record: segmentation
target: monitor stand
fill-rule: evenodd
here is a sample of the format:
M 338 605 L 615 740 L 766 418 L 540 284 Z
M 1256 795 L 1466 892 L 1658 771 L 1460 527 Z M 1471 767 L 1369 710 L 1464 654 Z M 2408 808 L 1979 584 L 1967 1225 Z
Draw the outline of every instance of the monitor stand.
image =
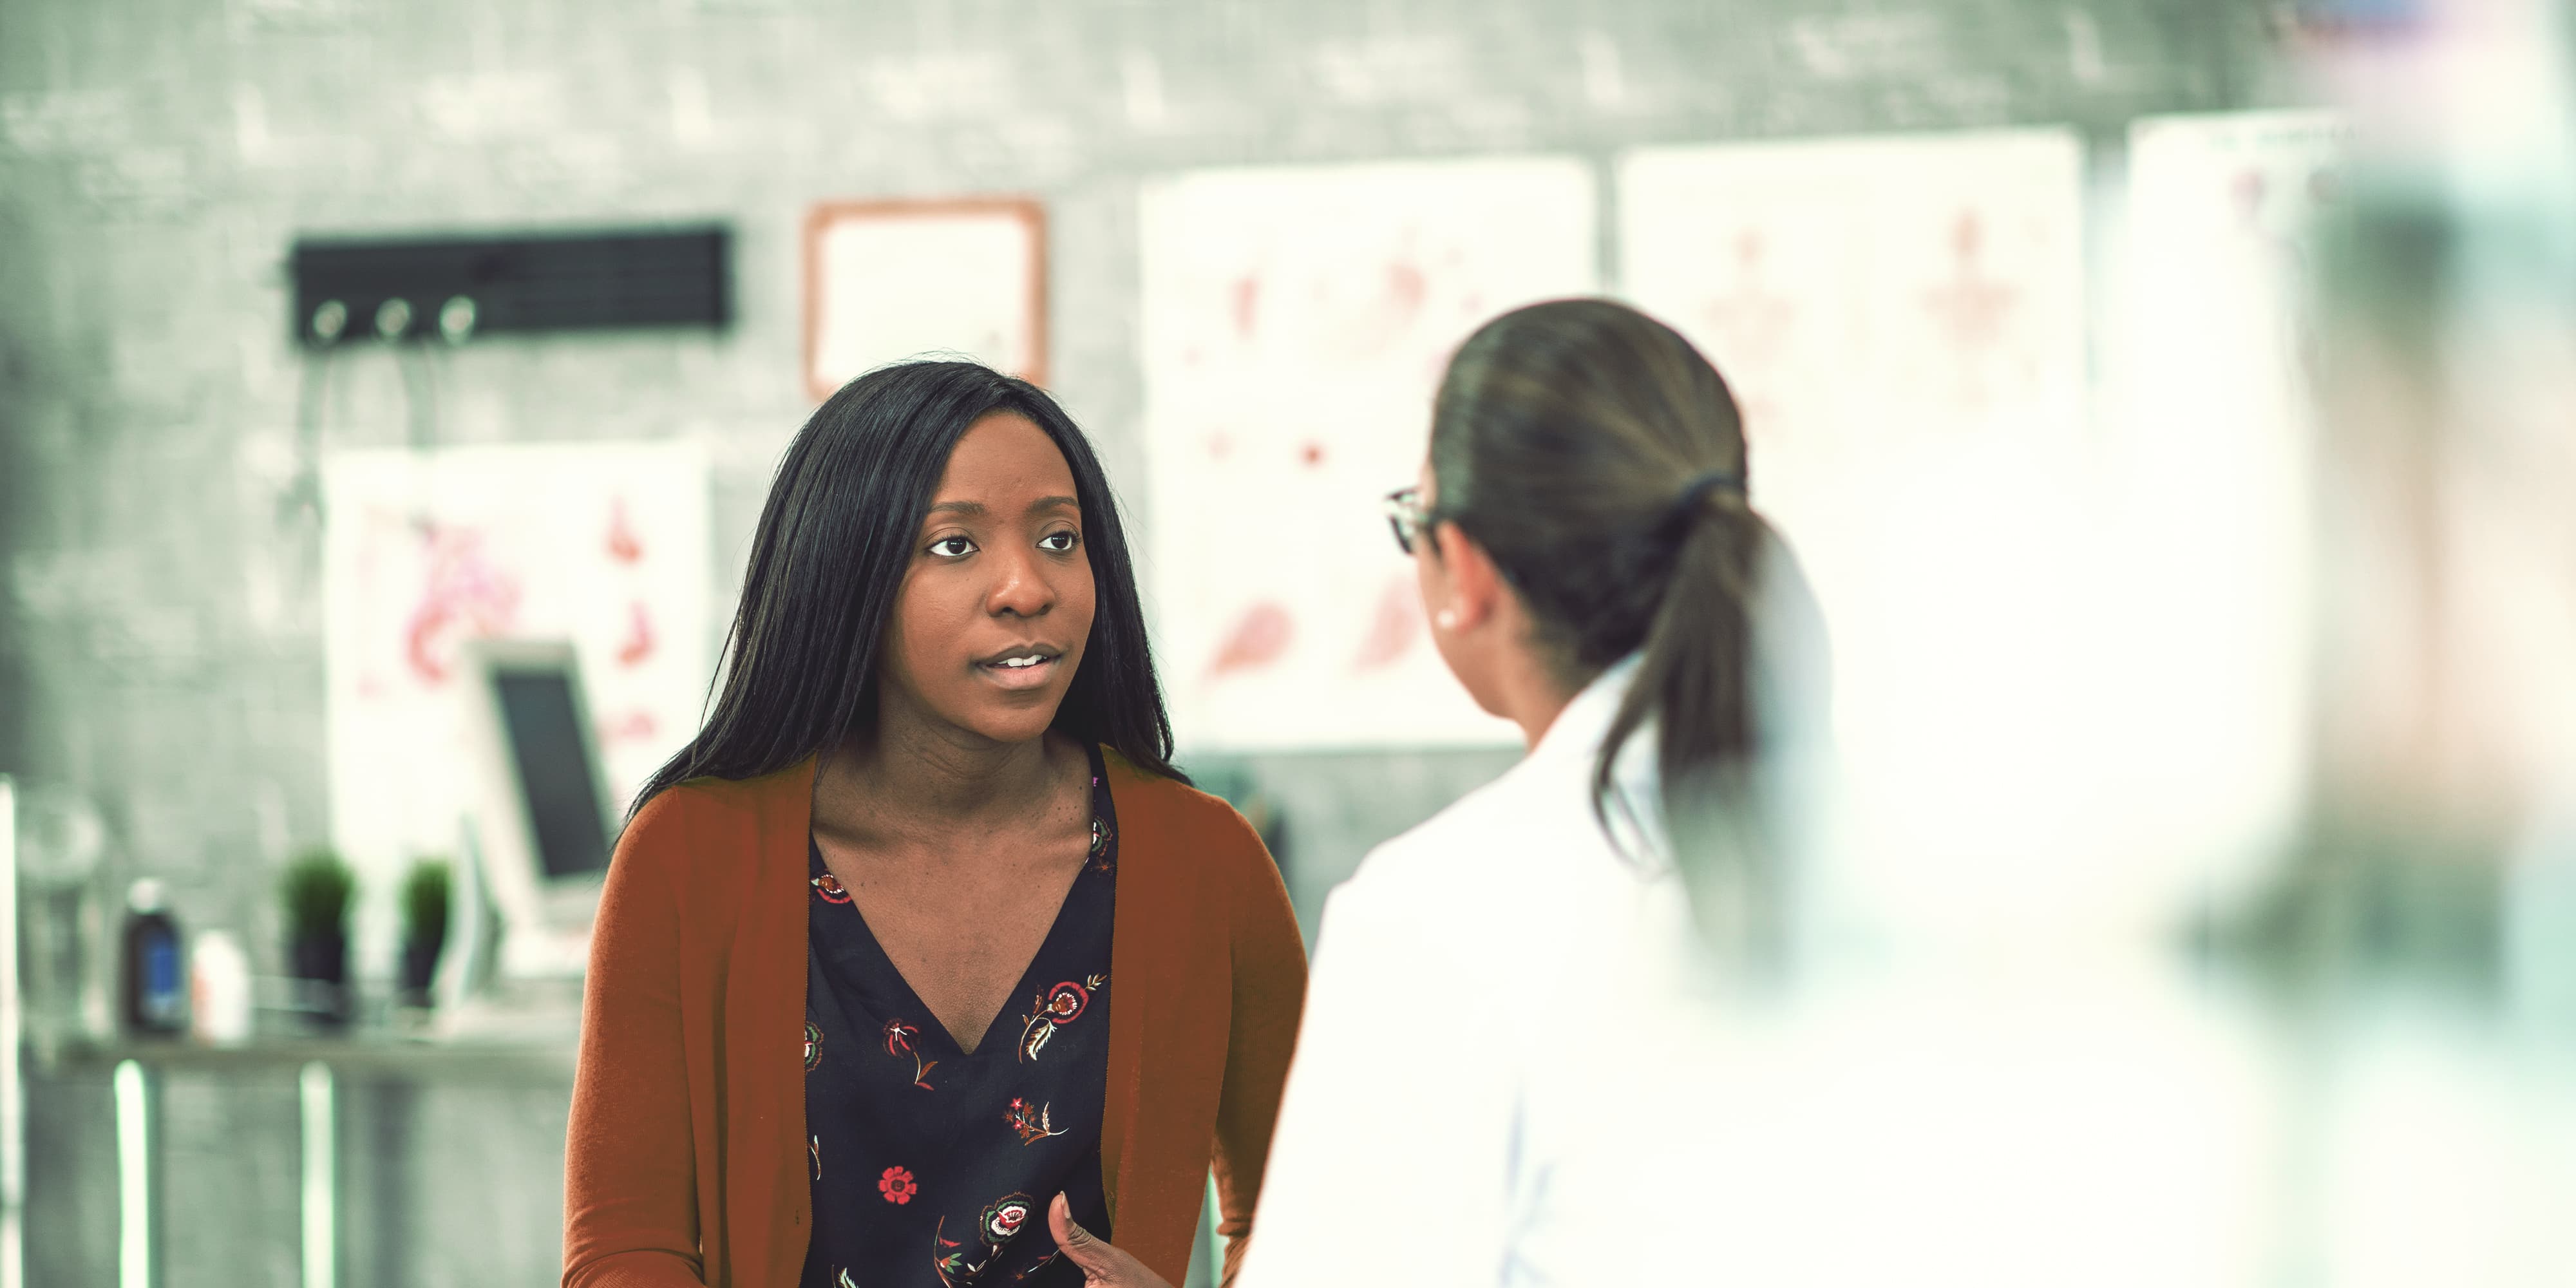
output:
M 476 831 L 470 817 L 460 820 L 460 841 L 449 945 L 435 986 L 440 1008 L 429 1029 L 437 1040 L 547 1043 L 576 1040 L 589 935 L 586 917 L 578 928 L 544 925 L 522 927 L 506 922 L 493 900 Z
M 574 1045 L 579 1039 L 582 995 L 580 979 L 506 980 L 456 1006 L 442 1008 L 429 1027 L 432 1038 L 439 1041 L 517 1046 Z
M 503 977 L 516 980 L 546 980 L 569 979 L 577 983 L 586 973 L 590 937 L 587 925 L 576 930 L 552 926 L 523 927 L 511 926 L 504 928 L 500 943 L 500 972 Z

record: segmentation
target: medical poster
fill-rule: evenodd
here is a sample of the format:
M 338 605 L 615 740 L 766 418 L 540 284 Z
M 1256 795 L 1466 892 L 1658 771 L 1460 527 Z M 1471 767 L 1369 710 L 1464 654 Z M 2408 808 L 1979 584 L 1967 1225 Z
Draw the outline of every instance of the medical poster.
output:
M 2024 435 L 2063 436 L 2080 427 L 2086 390 L 2082 149 L 2072 130 L 2036 129 L 1641 149 L 1620 159 L 1618 267 L 1622 295 L 1681 330 L 1716 364 L 1738 397 L 1752 450 L 1758 503 L 1781 518 L 1801 515 L 1856 464 Z
M 2080 138 L 2070 129 L 2032 129 L 1649 148 L 1619 158 L 1619 289 L 1690 338 L 1730 382 L 1745 418 L 1753 503 L 1786 537 L 1822 606 L 1830 656 L 1839 797 L 1829 819 L 1851 859 L 1816 884 L 1840 915 L 1959 926 L 1995 924 L 2064 889 L 2050 874 L 2079 839 L 2066 834 L 2096 758 L 2089 709 L 2094 540 L 2086 523 L 2088 356 L 2085 170 Z
M 1422 615 L 1412 562 L 1399 554 L 1379 505 L 1386 492 L 1414 483 L 1425 455 L 1432 397 L 1451 351 L 1481 322 L 1524 303 L 1597 290 L 1596 210 L 1590 170 L 1571 158 L 1202 171 L 1148 184 L 1141 196 L 1142 325 L 1153 544 L 1142 560 L 1177 734 L 1190 747 L 1281 748 L 1503 743 L 1517 731 L 1478 710 L 1440 663 Z
M 361 907 L 369 920 L 390 916 L 391 892 L 411 856 L 455 853 L 472 780 L 466 760 L 458 647 L 479 637 L 568 640 L 575 646 L 604 773 L 620 815 L 643 780 L 695 733 L 711 670 L 708 481 L 698 445 L 676 442 L 356 450 L 334 455 L 325 467 L 325 671 L 333 839 L 362 878 Z
M 2207 392 L 2213 373 L 2229 383 L 2218 395 L 2234 405 L 2263 407 L 2269 415 L 2301 415 L 2315 357 L 2315 232 L 2319 220 L 2335 208 L 2349 134 L 2341 119 L 2327 112 L 2281 112 L 2144 118 L 2131 126 L 2127 225 L 2129 321 L 2122 373 L 2135 393 L 2153 397 L 2156 385 L 2192 386 Z M 2148 371 L 2194 371 L 2191 380 L 2159 381 Z
M 2346 122 L 2329 112 L 2275 112 L 2147 118 L 2131 126 L 2117 337 L 2107 348 L 2114 415 L 2104 429 L 2111 474 L 2129 489 L 2138 528 L 2155 536 L 2134 596 L 2167 609 L 2142 615 L 2155 629 L 2140 640 L 2156 667 L 2140 672 L 2154 699 L 2136 722 L 2141 738 L 2195 751 L 2165 769 L 2165 799 L 2190 831 L 2162 839 L 2165 849 L 2224 848 L 2259 857 L 2298 808 L 2307 771 L 2314 590 L 2315 403 L 2322 229 L 2340 208 L 2350 136 Z M 2259 868 L 2252 857 L 2223 884 L 2246 883 Z
M 805 230 L 807 311 L 806 392 L 819 400 L 875 366 L 922 356 L 962 356 L 1037 382 L 1046 379 L 1044 210 L 1032 200 L 994 199 L 826 203 L 812 209 Z

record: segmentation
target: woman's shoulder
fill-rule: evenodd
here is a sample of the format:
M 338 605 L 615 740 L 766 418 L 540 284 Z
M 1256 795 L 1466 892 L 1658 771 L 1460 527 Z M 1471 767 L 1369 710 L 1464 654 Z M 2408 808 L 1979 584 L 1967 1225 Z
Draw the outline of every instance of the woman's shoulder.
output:
M 662 789 L 638 808 L 621 833 L 616 848 L 616 861 L 664 869 L 687 868 L 703 861 L 726 863 L 734 846 L 756 842 L 765 820 L 782 809 L 803 804 L 805 797 L 797 788 L 796 776 L 807 768 L 801 765 L 760 777 L 739 780 L 705 777 L 687 780 Z
M 1117 811 L 1123 841 L 1143 834 L 1169 838 L 1203 860 L 1212 860 L 1234 875 L 1257 872 L 1275 878 L 1275 866 L 1252 825 L 1228 802 L 1178 780 L 1145 770 L 1104 745 L 1101 750 Z
M 1198 822 L 1235 812 L 1225 801 L 1179 780 L 1139 766 L 1105 743 L 1099 750 L 1113 790 L 1123 803 L 1132 799 L 1142 807 Z
M 1401 933 L 1441 937 L 1446 930 L 1467 938 L 1500 935 L 1510 941 L 1531 926 L 1557 923 L 1578 908 L 1633 887 L 1634 879 L 1617 857 L 1579 785 L 1524 762 L 1415 827 L 1372 848 L 1331 898 L 1347 923 L 1382 919 Z

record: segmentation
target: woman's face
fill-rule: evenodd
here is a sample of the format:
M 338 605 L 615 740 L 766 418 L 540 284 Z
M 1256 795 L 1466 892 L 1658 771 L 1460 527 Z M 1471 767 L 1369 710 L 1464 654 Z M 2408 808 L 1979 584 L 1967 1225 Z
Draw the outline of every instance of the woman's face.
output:
M 881 675 L 887 698 L 907 703 L 932 720 L 997 742 L 1026 742 L 1045 733 L 1081 661 L 1095 612 L 1094 586 L 1072 472 L 1057 447 L 1034 422 L 1016 413 L 996 412 L 977 421 L 956 445 L 933 495 L 896 602 Z

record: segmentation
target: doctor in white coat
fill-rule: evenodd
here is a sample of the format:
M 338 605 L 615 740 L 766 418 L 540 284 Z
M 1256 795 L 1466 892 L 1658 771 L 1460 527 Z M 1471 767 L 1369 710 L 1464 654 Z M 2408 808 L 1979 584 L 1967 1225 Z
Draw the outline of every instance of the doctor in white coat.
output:
M 1736 403 L 1715 368 L 1672 329 L 1615 302 L 1570 299 L 1523 308 L 1491 321 L 1464 344 L 1443 378 L 1422 481 L 1388 501 L 1446 663 L 1482 707 L 1521 726 L 1531 750 L 1515 768 L 1421 826 L 1377 848 L 1330 900 L 1242 1287 L 1698 1282 L 1709 1276 L 1708 1192 L 1693 1192 L 1691 1070 L 1708 1037 L 1690 995 L 1731 972 L 1707 969 L 1709 942 L 1738 968 L 1757 962 L 1778 901 L 1777 828 L 1763 824 L 1767 766 L 1800 717 L 1774 695 L 1820 692 L 1821 629 L 1787 552 L 1748 502 L 1748 461 Z

